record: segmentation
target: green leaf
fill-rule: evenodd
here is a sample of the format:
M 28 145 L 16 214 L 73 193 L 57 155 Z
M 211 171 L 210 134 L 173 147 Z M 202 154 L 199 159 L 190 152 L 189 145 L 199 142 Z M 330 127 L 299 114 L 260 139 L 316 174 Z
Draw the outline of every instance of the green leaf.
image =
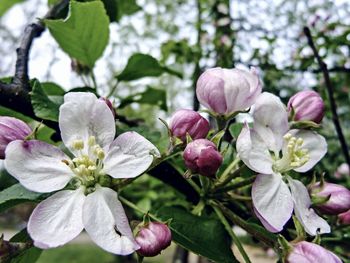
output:
M 53 82 L 42 82 L 41 85 L 44 92 L 49 96 L 63 96 L 65 94 L 65 90 L 60 86 L 57 84 Z
M 23 251 L 19 254 L 17 255 L 8 262 L 13 263 L 33 263 L 37 261 L 40 256 L 42 252 L 42 250 L 36 247 L 32 247 Z
M 35 115 L 40 118 L 48 120 L 56 121 L 58 120 L 59 110 L 60 104 L 57 103 L 51 100 L 48 96 L 44 91 L 42 86 L 39 81 L 35 80 L 32 87 L 31 96 L 31 101 Z
M 25 0 L 1 0 L 0 3 L 0 17 L 6 13 L 10 8 L 16 4 L 23 2 Z
M 84 2 L 84 3 L 72 1 L 70 3 L 70 9 L 68 18 L 64 20 L 44 20 L 50 31 L 50 32 L 63 50 L 70 56 L 78 60 L 82 64 L 92 68 L 97 60 L 103 53 L 108 43 L 109 35 L 109 19 L 106 13 L 103 3 L 100 1 Z
M 238 262 L 234 256 L 231 249 L 231 243 L 223 226 L 218 220 L 211 218 L 195 216 L 184 209 L 177 207 L 164 207 L 157 211 L 157 217 L 164 221 L 172 219 L 169 226 L 172 232 L 173 240 L 177 243 L 185 248 L 211 260 L 215 262 L 226 263 Z
M 21 203 L 29 201 L 36 202 L 34 201 L 42 200 L 44 196 L 47 196 L 45 194 L 32 192 L 23 187 L 21 184 L 16 184 L 0 192 L 0 212 L 4 211 L 9 208 Z
M 153 88 L 149 86 L 148 86 L 146 90 L 143 92 L 137 93 L 133 95 L 131 95 L 125 98 L 121 101 L 121 103 L 118 108 L 122 108 L 132 103 L 137 102 L 135 103 L 146 104 L 155 105 L 159 106 L 161 110 L 167 111 L 166 96 L 166 92 L 163 90 Z
M 172 70 L 167 67 L 163 66 L 153 57 L 149 55 L 138 53 L 132 55 L 129 59 L 125 68 L 117 77 L 118 81 L 130 81 L 138 79 L 145 77 L 157 77 L 166 72 L 176 76 L 182 78 L 182 74 L 178 72 Z
M 230 125 L 229 130 L 230 133 L 233 138 L 238 138 L 239 135 L 242 129 L 243 125 L 243 123 L 234 123 Z
M 116 0 L 117 2 L 117 8 L 116 21 L 118 21 L 125 15 L 131 15 L 141 10 L 141 8 L 138 4 L 137 6 L 136 0 Z M 107 0 L 103 0 L 105 1 Z

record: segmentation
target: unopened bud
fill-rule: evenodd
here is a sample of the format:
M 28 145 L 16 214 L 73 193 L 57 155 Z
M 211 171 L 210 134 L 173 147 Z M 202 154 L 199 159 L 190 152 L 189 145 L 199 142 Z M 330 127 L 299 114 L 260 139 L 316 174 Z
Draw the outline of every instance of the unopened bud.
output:
M 309 242 L 303 241 L 294 245 L 293 249 L 289 254 L 287 257 L 286 262 L 289 263 L 315 262 L 334 263 L 340 263 L 342 262 L 335 254 L 324 248 L 316 244 Z
M 238 69 L 226 69 L 217 67 L 217 68 L 208 69 L 200 76 L 197 82 L 196 92 L 199 102 L 206 107 L 217 114 L 222 115 L 230 115 L 235 112 L 244 111 L 253 105 L 260 94 L 262 88 L 257 74 L 254 68 L 250 71 Z
M 197 173 L 197 172 L 202 175 L 210 177 L 214 177 L 216 173 L 222 163 L 223 159 L 221 154 L 217 149 L 214 143 L 206 139 L 199 139 L 195 140 L 187 145 L 184 151 L 183 157 L 186 165 L 192 172 Z
M 175 112 L 171 119 L 169 126 L 172 135 L 180 139 L 185 142 L 187 133 L 193 140 L 207 137 L 210 127 L 209 126 L 209 122 L 204 118 L 197 112 L 192 110 L 182 109 Z
M 349 176 L 350 176 L 350 171 L 349 167 L 347 163 L 342 163 L 337 169 L 335 173 L 334 172 L 334 177 L 338 179 L 345 178 Z
M 345 225 L 350 225 L 350 210 L 347 211 L 338 215 L 338 219 L 340 224 Z
M 29 135 L 33 132 L 32 131 L 31 129 L 27 124 L 20 120 L 12 117 L 2 116 L 0 116 L 0 159 L 4 159 L 5 157 L 5 150 L 8 144 L 13 141 L 16 140 L 23 140 Z
M 317 92 L 308 90 L 310 91 L 302 91 L 297 93 L 293 96 L 290 99 L 287 106 L 288 111 L 290 114 L 293 121 L 310 121 L 314 122 L 318 124 L 322 121 L 324 114 L 324 110 L 325 108 L 324 103 L 321 97 Z
M 336 215 L 344 212 L 350 209 L 350 192 L 348 189 L 341 185 L 330 183 L 324 183 L 322 186 L 319 182 L 310 187 L 311 193 L 312 198 L 325 198 L 329 197 L 329 199 L 323 203 L 319 204 L 315 204 L 320 211 L 325 214 Z
M 161 251 L 168 247 L 171 243 L 172 236 L 169 227 L 165 224 L 157 222 L 150 222 L 143 226 L 142 226 L 137 234 L 135 239 L 140 247 L 140 249 L 136 251 L 142 256 L 147 257 L 152 257 L 157 255 L 161 253 Z
M 112 113 L 114 118 L 116 118 L 116 112 L 111 101 L 107 98 L 103 97 L 100 97 L 99 99 L 105 102 L 110 109 Z

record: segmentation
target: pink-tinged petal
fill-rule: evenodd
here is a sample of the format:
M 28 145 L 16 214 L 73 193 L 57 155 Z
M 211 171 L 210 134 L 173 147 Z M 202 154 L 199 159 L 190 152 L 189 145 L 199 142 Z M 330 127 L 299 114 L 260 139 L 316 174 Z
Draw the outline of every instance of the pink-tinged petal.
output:
M 5 150 L 7 146 L 11 141 L 18 140 L 22 140 L 26 138 L 32 131 L 30 127 L 24 122 L 18 119 L 11 117 L 4 116 L 0 116 L 0 159 L 4 159 L 5 155 Z
M 37 192 L 50 192 L 62 189 L 72 179 L 74 175 L 70 168 L 62 161 L 71 159 L 63 153 L 60 149 L 47 143 L 35 140 L 25 141 L 16 140 L 10 143 L 6 150 L 5 166 L 8 172 L 18 180 L 22 185 L 30 190 Z
M 226 113 L 231 113 L 233 112 L 246 110 L 248 108 L 255 102 L 258 96 L 261 92 L 261 86 L 258 75 L 256 74 L 255 70 L 250 71 L 238 69 L 223 69 L 223 78 L 225 82 L 225 95 L 227 107 Z
M 327 143 L 324 137 L 316 133 L 316 132 L 304 130 L 292 130 L 288 133 L 291 133 L 293 137 L 302 138 L 304 141 L 302 147 L 308 150 L 308 153 L 310 157 L 310 160 L 302 166 L 293 170 L 300 172 L 305 172 L 309 170 L 317 164 L 324 156 L 327 152 Z
M 304 241 L 303 241 L 294 245 L 292 252 L 288 255 L 287 262 L 288 263 L 340 263 L 342 262 L 335 254 L 316 244 Z
M 135 241 L 122 205 L 118 199 L 117 193 L 109 188 L 101 187 L 97 184 L 96 191 L 87 196 L 83 208 L 83 220 L 85 228 L 87 232 L 95 243 L 106 251 L 116 254 L 123 255 L 127 255 L 132 253 L 139 248 L 139 247 Z
M 113 140 L 115 135 L 115 121 L 112 112 L 104 101 L 98 99 L 93 93 L 75 92 L 67 93 L 64 97 L 64 102 L 60 108 L 59 119 L 59 123 L 62 139 L 64 143 L 72 152 L 76 154 L 76 152 L 72 147 L 73 140 L 83 140 L 85 144 L 84 152 L 87 153 L 87 141 L 90 136 L 95 136 L 96 143 L 106 150 L 107 148 Z
M 82 213 L 83 204 L 86 198 L 83 189 L 81 188 L 75 190 L 66 190 L 58 192 L 40 203 L 34 210 L 28 222 L 28 233 L 34 241 L 35 246 L 45 249 L 57 247 L 65 244 L 75 238 L 83 230 Z
M 222 68 L 213 68 L 205 71 L 199 78 L 197 82 L 196 90 L 196 94 L 199 102 L 207 108 L 217 113 L 221 114 L 225 114 L 227 109 L 224 91 L 225 84 L 223 79 Z
M 114 178 L 130 178 L 135 177 L 143 173 L 152 163 L 155 155 L 159 158 L 160 154 L 157 148 L 149 141 L 139 134 L 135 132 L 125 132 L 116 138 L 110 146 L 109 150 L 106 157 L 104 161 L 104 171 L 108 174 Z
M 287 185 L 284 182 L 281 175 L 277 174 L 259 174 L 253 184 L 252 191 L 252 199 L 255 210 L 259 219 L 263 219 L 262 222 L 267 229 L 272 232 L 277 232 L 281 231 L 286 223 L 290 218 L 293 210 L 293 204 L 292 197 L 289 190 Z
M 275 152 L 279 152 L 282 148 L 283 142 L 283 137 L 289 129 L 288 118 L 288 114 L 286 110 L 285 106 L 278 97 L 268 92 L 264 92 L 258 97 L 256 102 L 254 105 L 254 109 L 253 113 L 254 123 L 253 128 L 265 142 L 268 146 L 269 149 Z
M 307 188 L 300 181 L 292 179 L 293 178 L 288 177 L 288 181 L 291 191 L 294 204 L 294 210 L 296 216 L 303 226 L 306 232 L 311 235 L 316 235 L 318 231 L 321 234 L 326 233 L 330 233 L 330 227 L 324 219 L 317 215 L 315 211 L 311 207 L 311 202 L 309 194 Z
M 249 128 L 248 124 L 245 124 L 242 129 L 240 134 L 237 139 L 236 148 L 240 158 L 250 169 L 259 173 L 268 174 L 273 173 L 272 168 L 273 161 L 267 147 L 266 147 L 265 143 L 255 131 L 250 129 Z
M 273 233 L 276 233 L 281 231 L 281 229 L 278 229 L 273 226 L 267 221 L 266 222 L 265 218 L 261 215 L 260 214 L 253 205 L 253 209 L 254 213 L 256 216 L 267 230 Z

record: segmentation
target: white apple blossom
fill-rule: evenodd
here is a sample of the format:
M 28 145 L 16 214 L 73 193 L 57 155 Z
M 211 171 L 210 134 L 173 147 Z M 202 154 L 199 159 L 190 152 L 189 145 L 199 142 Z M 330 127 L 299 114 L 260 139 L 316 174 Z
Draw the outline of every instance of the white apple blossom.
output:
M 71 158 L 58 148 L 47 143 L 36 140 L 25 141 L 17 140 L 10 143 L 6 150 L 5 167 L 23 186 L 33 191 L 45 193 L 58 191 L 38 205 L 33 212 L 28 223 L 28 231 L 36 246 L 44 249 L 56 247 L 65 244 L 77 236 L 84 228 L 95 243 L 107 251 L 125 256 L 140 248 L 135 241 L 123 208 L 115 191 L 100 184 L 104 177 L 121 178 L 133 178 L 143 173 L 152 164 L 154 156 L 160 156 L 157 148 L 149 141 L 135 132 L 125 132 L 115 139 L 115 121 L 112 113 L 104 101 L 97 99 L 95 95 L 90 93 L 69 93 L 64 96 L 64 104 L 60 107 L 59 122 L 62 139 L 65 145 L 75 157 Z
M 311 235 L 316 235 L 317 231 L 321 233 L 326 233 L 330 232 L 330 228 L 327 222 L 316 214 L 314 210 L 310 208 L 311 202 L 307 189 L 302 183 L 289 177 L 286 173 L 291 170 L 299 172 L 305 172 L 311 169 L 327 152 L 327 144 L 324 138 L 313 131 L 299 130 L 289 130 L 288 119 L 288 114 L 285 107 L 278 97 L 272 94 L 265 92 L 259 96 L 255 105 L 253 115 L 254 122 L 252 129 L 246 124 L 243 128 L 237 140 L 237 151 L 242 161 L 251 169 L 259 173 L 252 187 L 252 198 L 255 213 L 265 227 L 272 232 L 279 232 L 290 218 L 294 209 L 295 214 L 305 229 L 305 231 Z

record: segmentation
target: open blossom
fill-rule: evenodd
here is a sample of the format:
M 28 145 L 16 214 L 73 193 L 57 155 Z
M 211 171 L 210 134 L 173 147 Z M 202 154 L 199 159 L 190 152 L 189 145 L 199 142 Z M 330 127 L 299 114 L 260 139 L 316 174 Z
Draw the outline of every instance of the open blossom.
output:
M 350 191 L 345 187 L 341 185 L 330 183 L 325 183 L 321 186 L 318 182 L 317 184 L 311 186 L 311 195 L 315 197 L 325 197 L 323 198 L 329 197 L 329 199 L 324 203 L 317 205 L 317 207 L 323 214 L 327 214 L 336 215 L 346 211 L 350 209 Z
M 7 146 L 11 141 L 18 140 L 22 140 L 26 138 L 32 131 L 30 127 L 27 124 L 20 120 L 12 117 L 2 116 L 0 116 L 0 159 L 4 159 L 5 155 L 5 150 Z
M 249 71 L 233 68 L 235 69 L 227 69 L 218 67 L 216 68 L 208 69 L 200 76 L 197 82 L 196 93 L 200 103 L 215 113 L 222 115 L 229 115 L 235 112 L 247 110 L 251 105 L 252 106 L 261 92 L 262 87 L 255 69 L 253 67 L 249 73 Z
M 172 135 L 179 138 L 183 141 L 186 141 L 186 135 L 188 134 L 193 140 L 202 138 L 206 137 L 210 129 L 209 122 L 197 112 L 192 110 L 182 109 L 175 112 L 171 119 L 169 126 Z
M 309 170 L 324 156 L 327 151 L 327 144 L 324 138 L 312 131 L 298 130 L 289 130 L 287 112 L 283 104 L 278 97 L 269 93 L 262 93 L 259 97 L 255 105 L 253 116 L 254 121 L 252 129 L 247 125 L 244 126 L 237 140 L 237 151 L 242 161 L 251 169 L 259 173 L 252 187 L 252 199 L 255 213 L 267 230 L 274 232 L 279 232 L 290 218 L 293 211 L 309 235 L 316 235 L 318 228 L 322 234 L 330 232 L 330 228 L 327 222 L 316 214 L 313 209 L 310 208 L 311 202 L 307 189 L 300 181 L 295 180 L 288 176 L 283 177 L 283 174 L 291 170 L 299 172 L 305 172 Z
M 216 173 L 222 163 L 223 159 L 222 155 L 220 153 L 217 149 L 214 143 L 206 139 L 198 139 L 189 143 L 186 147 L 184 151 L 183 157 L 186 165 L 192 172 L 198 173 L 205 176 L 211 177 L 215 176 Z
M 134 132 L 125 132 L 115 139 L 115 124 L 113 114 L 105 102 L 96 98 L 92 93 L 67 93 L 64 98 L 64 104 L 60 107 L 59 124 L 63 142 L 75 157 L 72 159 L 58 148 L 47 143 L 35 140 L 26 141 L 18 140 L 11 142 L 6 149 L 5 167 L 21 184 L 30 190 L 45 193 L 59 191 L 37 205 L 28 222 L 27 229 L 36 246 L 44 249 L 60 246 L 75 238 L 84 228 L 96 244 L 109 252 L 123 255 L 131 253 L 139 248 L 133 237 L 126 215 L 115 191 L 100 184 L 104 177 L 121 178 L 131 178 L 142 174 L 152 163 L 154 156 L 160 156 L 154 145 L 140 135 Z M 64 189 L 68 183 L 75 188 Z
M 293 249 L 289 255 L 288 256 L 286 262 L 289 263 L 325 263 L 340 263 L 342 262 L 335 254 L 316 244 L 309 242 L 305 241 L 301 241 L 294 245 Z
M 323 101 L 321 97 L 318 93 L 314 91 L 309 90 L 307 91 L 302 91 L 297 93 L 293 96 L 290 99 L 287 106 L 289 113 L 294 112 L 293 120 L 297 121 L 301 121 L 305 120 L 308 121 L 312 121 L 316 123 L 320 123 L 323 119 L 325 106 Z
M 137 234 L 135 239 L 140 247 L 140 249 L 136 251 L 141 255 L 147 257 L 152 257 L 157 255 L 161 253 L 161 251 L 170 246 L 172 237 L 171 232 L 169 228 L 166 224 L 157 222 L 150 222 L 143 226 Z

